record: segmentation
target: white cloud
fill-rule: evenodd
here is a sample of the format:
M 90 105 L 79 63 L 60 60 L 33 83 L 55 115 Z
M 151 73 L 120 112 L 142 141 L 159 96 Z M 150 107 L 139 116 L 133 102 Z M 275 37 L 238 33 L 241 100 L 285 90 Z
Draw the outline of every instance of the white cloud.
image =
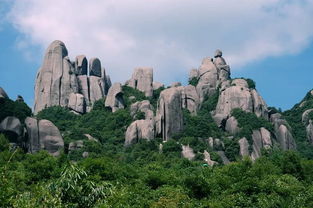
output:
M 237 69 L 244 65 L 253 61 L 272 56 L 278 56 L 300 52 L 309 44 L 313 36 L 313 0 L 307 0 L 201 0 L 154 0 L 88 0 L 15 0 L 8 18 L 23 35 L 21 41 L 29 47 L 39 45 L 45 49 L 52 40 L 59 39 L 65 42 L 72 58 L 80 54 L 85 54 L 90 58 L 95 56 L 101 58 L 103 64 L 114 81 L 123 81 L 130 77 L 133 68 L 142 65 L 155 67 L 155 78 L 166 83 L 176 80 L 183 81 L 191 67 L 197 67 L 203 57 L 213 55 L 215 49 L 220 48 L 233 69 Z

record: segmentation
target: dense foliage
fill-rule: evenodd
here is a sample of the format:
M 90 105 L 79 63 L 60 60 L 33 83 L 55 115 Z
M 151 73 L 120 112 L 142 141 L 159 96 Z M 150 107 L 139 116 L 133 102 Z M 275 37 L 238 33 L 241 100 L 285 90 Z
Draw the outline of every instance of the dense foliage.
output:
M 0 121 L 1 121 L 8 116 L 13 116 L 19 118 L 19 120 L 23 123 L 26 117 L 33 115 L 31 110 L 24 102 L 20 101 L 13 101 L 9 99 L 5 98 L 0 98 Z
M 193 77 L 190 81 L 189 79 L 189 84 L 194 86 L 198 86 L 197 85 L 199 81 L 200 80 L 196 77 Z

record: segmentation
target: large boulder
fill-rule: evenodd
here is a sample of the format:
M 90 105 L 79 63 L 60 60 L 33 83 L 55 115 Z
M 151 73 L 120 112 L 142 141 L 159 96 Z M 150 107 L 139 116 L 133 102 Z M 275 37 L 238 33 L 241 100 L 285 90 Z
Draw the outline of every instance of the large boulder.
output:
M 123 96 L 122 87 L 120 83 L 114 83 L 110 89 L 109 88 L 108 94 L 105 101 L 105 107 L 107 107 L 109 108 L 114 112 L 119 109 L 123 109 L 125 107 L 124 104 Z
M 181 91 L 182 101 L 182 107 L 188 109 L 191 114 L 196 115 L 200 105 L 200 100 L 199 95 L 198 95 L 195 87 L 191 85 L 187 85 L 189 86 L 181 86 L 177 88 Z
M 14 141 L 9 141 L 17 144 L 22 142 L 21 139 L 21 138 L 23 135 L 23 128 L 21 123 L 19 119 L 15 117 L 9 116 L 3 120 L 1 121 L 0 126 L 0 132 L 11 132 L 15 134 L 16 136 L 16 141 L 14 138 Z
M 95 76 L 100 77 L 102 76 L 101 71 L 102 71 L 101 67 L 101 63 L 99 59 L 97 58 L 91 58 L 89 62 L 89 75 L 91 76 Z
M 164 84 L 163 84 L 159 82 L 153 82 L 153 90 L 158 90 L 160 88 L 164 87 Z
M 227 64 L 225 60 L 222 56 L 222 51 L 218 49 L 219 50 L 216 50 L 214 58 L 214 63 L 218 70 L 219 77 L 219 81 L 220 83 L 226 80 L 230 79 L 230 68 Z
M 263 148 L 268 149 L 272 147 L 272 143 L 271 136 L 270 132 L 266 129 L 262 127 L 258 130 L 253 130 L 252 138 L 253 142 L 253 143 L 252 147 L 253 151 L 251 155 L 251 159 L 254 160 L 255 160 L 261 156 L 261 149 Z
M 0 87 L 0 98 L 9 98 L 7 94 L 4 90 L 4 89 Z
M 135 120 L 127 129 L 125 135 L 125 146 L 128 146 L 138 142 L 141 139 L 151 140 L 155 138 L 155 131 L 154 124 L 154 120 Z
M 96 76 L 90 76 L 89 79 L 89 95 L 90 103 L 93 103 L 98 100 L 104 97 L 105 95 L 105 90 L 106 86 L 105 81 L 103 78 Z
M 248 140 L 244 137 L 242 138 L 237 142 L 239 142 L 240 152 L 239 152 L 242 157 L 247 156 L 249 156 L 249 145 Z
M 82 114 L 86 112 L 86 104 L 85 99 L 83 95 L 78 93 L 71 93 L 70 95 L 68 107 L 78 113 Z
M 27 117 L 25 120 L 25 124 L 27 132 L 28 137 L 27 140 L 28 152 L 33 153 L 37 152 L 41 149 L 41 145 L 40 141 L 38 125 L 38 120 L 34 118 L 30 117 Z
M 149 97 L 153 95 L 153 68 L 149 67 L 139 67 L 135 69 L 131 79 L 128 81 L 128 85 L 133 88 L 136 89 L 145 93 L 145 96 Z
M 231 117 L 227 119 L 225 127 L 225 130 L 231 134 L 234 135 L 238 133 L 239 133 L 240 129 L 238 126 L 238 122 L 236 118 L 232 116 Z
M 153 107 L 148 100 L 143 100 L 145 101 L 138 101 L 132 104 L 130 108 L 131 116 L 133 117 L 139 112 L 141 112 L 145 114 L 145 119 L 151 120 L 155 118 L 154 117 Z
M 199 73 L 198 69 L 191 69 L 191 71 L 189 73 L 188 81 L 190 81 L 194 79 L 198 79 L 199 77 Z
M 160 95 L 158 102 L 157 117 L 156 115 L 157 121 L 157 133 L 162 135 L 163 140 L 166 141 L 174 134 L 179 133 L 182 129 L 183 131 L 183 119 L 182 102 L 182 98 L 180 90 L 176 88 L 168 88 L 170 89 L 163 90 Z
M 309 122 L 309 115 L 312 111 L 313 113 L 313 109 L 307 109 L 309 110 L 304 111 L 302 115 L 302 121 L 304 125 L 307 125 Z
M 86 55 L 80 55 L 76 57 L 75 64 L 75 71 L 76 75 L 87 75 L 88 62 L 85 56 Z
M 306 128 L 307 138 L 309 143 L 312 144 L 313 144 L 313 127 L 312 120 L 309 120 L 309 123 Z

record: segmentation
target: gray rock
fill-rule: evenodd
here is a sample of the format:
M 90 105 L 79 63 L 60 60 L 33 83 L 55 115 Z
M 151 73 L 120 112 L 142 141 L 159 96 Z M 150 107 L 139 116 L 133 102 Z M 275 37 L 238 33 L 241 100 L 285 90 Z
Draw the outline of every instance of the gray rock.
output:
M 164 84 L 163 84 L 159 82 L 153 82 L 153 90 L 156 90 L 162 87 L 164 87 Z
M 216 66 L 218 70 L 219 78 L 219 82 L 222 82 L 226 80 L 230 79 L 230 68 L 227 64 L 225 60 L 222 56 L 222 51 L 218 50 L 216 50 L 215 54 L 214 58 L 215 57 L 214 63 Z
M 207 141 L 208 141 L 209 146 L 212 148 L 214 148 L 214 139 L 211 137 L 209 137 Z
M 263 127 L 259 129 L 261 130 L 253 130 L 252 138 L 253 142 L 253 147 L 252 145 L 253 151 L 250 158 L 253 160 L 255 160 L 261 156 L 261 149 L 263 148 L 268 149 L 272 147 L 271 135 L 269 131 Z
M 155 138 L 155 131 L 154 124 L 154 120 L 135 120 L 127 129 L 125 135 L 125 146 L 128 146 L 138 142 L 141 139 L 151 140 Z
M 5 118 L 5 119 L 1 121 L 0 126 L 0 132 L 7 131 L 13 132 L 14 133 L 19 137 L 21 137 L 23 133 L 23 130 L 22 125 L 19 119 L 15 117 L 11 116 L 9 116 Z
M 217 153 L 220 157 L 222 160 L 224 165 L 231 163 L 230 162 L 228 158 L 226 156 L 224 151 L 217 151 Z
M 171 87 L 178 87 L 183 85 L 179 82 L 173 82 L 171 85 Z
M 105 101 L 105 107 L 107 107 L 109 108 L 114 112 L 119 109 L 123 109 L 124 107 L 124 103 L 123 96 L 122 87 L 120 83 L 114 83 L 110 89 L 109 88 L 108 94 Z
M 176 88 L 168 88 L 170 89 L 163 90 L 160 95 L 158 102 L 157 117 L 156 115 L 157 123 L 157 133 L 162 135 L 163 140 L 166 141 L 170 138 L 173 134 L 178 133 L 183 129 L 183 120 L 182 101 L 182 97 L 180 91 Z
M 9 98 L 7 94 L 4 90 L 4 89 L 0 87 L 0 98 Z
M 89 73 L 90 77 L 93 76 L 101 77 L 102 75 L 101 71 L 102 71 L 101 67 L 101 63 L 99 59 L 97 58 L 92 58 L 91 60 L 90 58 L 89 65 Z
M 214 94 L 218 85 L 218 71 L 217 67 L 213 64 L 212 59 L 209 57 L 205 58 L 204 58 L 200 67 L 199 68 L 199 78 L 198 83 L 196 87 L 200 98 L 200 102 L 201 104 L 204 100 L 206 96 L 210 96 Z
M 182 157 L 183 157 L 191 161 L 192 160 L 194 159 L 196 155 L 195 154 L 192 148 L 188 145 L 182 145 L 182 153 L 181 151 Z
M 252 89 L 251 92 L 253 102 L 253 106 L 254 112 L 258 117 L 262 117 L 266 119 L 268 118 L 268 110 L 267 105 L 263 99 L 257 92 L 255 89 Z
M 145 93 L 145 96 L 149 97 L 153 95 L 153 68 L 149 67 L 139 67 L 135 69 L 131 79 L 129 80 L 128 85 L 133 88 Z
M 71 93 L 69 98 L 69 102 L 68 107 L 76 112 L 80 113 L 81 114 L 85 113 L 86 111 L 86 104 L 85 99 L 83 95 L 78 93 Z
M 33 153 L 38 152 L 41 148 L 40 140 L 39 135 L 38 123 L 37 119 L 31 117 L 27 117 L 25 120 L 25 123 L 27 131 L 28 139 L 27 138 L 28 148 L 28 152 Z
M 143 100 L 145 101 L 141 101 L 135 102 L 135 103 L 131 105 L 130 110 L 132 118 L 133 117 L 139 112 L 143 112 L 145 115 L 145 119 L 151 120 L 154 119 L 153 107 L 148 100 Z
M 19 102 L 24 102 L 24 98 L 20 95 L 18 95 L 16 101 Z
M 309 115 L 312 111 L 313 113 L 313 109 L 307 109 L 309 110 L 304 111 L 302 115 L 302 121 L 304 125 L 307 125 L 309 122 Z
M 238 128 L 238 123 L 235 117 L 232 116 L 228 119 L 227 120 L 225 128 L 226 131 L 233 135 L 237 134 L 240 130 L 239 126 Z
M 85 158 L 89 157 L 89 152 L 83 152 L 82 157 Z
M 180 90 L 182 98 L 182 107 L 188 109 L 191 114 L 196 115 L 200 105 L 200 99 L 199 95 L 198 95 L 195 87 L 191 85 L 187 85 L 189 86 L 181 86 L 176 89 L 178 89 Z
M 309 123 L 306 128 L 307 138 L 309 143 L 312 144 L 313 144 L 313 127 L 312 120 L 309 120 Z
M 205 150 L 204 153 L 204 160 L 208 165 L 212 167 L 213 166 L 216 164 L 219 164 L 215 161 L 211 160 L 210 154 Z
M 86 136 L 90 142 L 91 141 L 98 142 L 98 140 L 89 134 L 84 134 L 84 136 Z
M 69 144 L 68 150 L 69 148 L 69 152 L 80 149 L 84 147 L 84 143 L 83 140 L 79 140 L 71 142 Z
M 85 56 L 86 55 L 80 55 L 76 57 L 75 64 L 75 71 L 76 75 L 87 75 L 88 62 Z
M 78 84 L 80 91 L 79 89 L 79 93 L 83 95 L 85 99 L 86 105 L 87 106 L 91 105 L 90 104 L 89 87 L 89 80 L 87 75 L 79 75 L 81 76 L 77 76 Z
M 103 78 L 95 76 L 90 76 L 89 79 L 89 94 L 90 102 L 93 103 L 98 100 L 104 97 L 105 95 L 105 80 L 103 80 Z
M 64 142 L 60 133 L 58 129 L 51 121 L 47 120 L 40 120 L 38 124 L 39 130 L 39 135 L 41 147 L 41 149 L 47 150 L 51 155 L 56 156 L 60 154 L 60 151 L 63 147 L 64 149 Z
M 243 139 L 242 137 L 239 141 L 240 150 L 240 154 L 242 157 L 247 156 L 249 156 L 249 145 L 248 140 L 244 137 Z

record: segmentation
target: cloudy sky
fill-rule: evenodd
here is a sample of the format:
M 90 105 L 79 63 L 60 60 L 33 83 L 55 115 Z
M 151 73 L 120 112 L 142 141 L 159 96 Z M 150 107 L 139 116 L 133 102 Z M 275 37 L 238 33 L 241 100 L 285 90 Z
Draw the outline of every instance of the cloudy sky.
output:
M 247 77 L 256 80 L 258 90 L 269 105 L 286 109 L 290 108 L 302 98 L 308 90 L 313 89 L 313 0 L 153 0 L 12 0 L 0 0 L 0 84 L 14 100 L 18 93 L 23 96 L 29 105 L 33 105 L 33 92 L 35 75 L 41 64 L 44 51 L 52 41 L 58 39 L 63 41 L 67 46 L 70 58 L 74 59 L 76 55 L 85 54 L 88 58 L 99 57 L 113 81 L 123 82 L 130 77 L 134 67 L 141 66 L 152 66 L 154 70 L 154 79 L 167 84 L 176 81 L 186 82 L 189 70 L 199 66 L 203 57 L 212 56 L 217 48 L 222 50 L 225 58 L 232 70 L 232 77 Z

